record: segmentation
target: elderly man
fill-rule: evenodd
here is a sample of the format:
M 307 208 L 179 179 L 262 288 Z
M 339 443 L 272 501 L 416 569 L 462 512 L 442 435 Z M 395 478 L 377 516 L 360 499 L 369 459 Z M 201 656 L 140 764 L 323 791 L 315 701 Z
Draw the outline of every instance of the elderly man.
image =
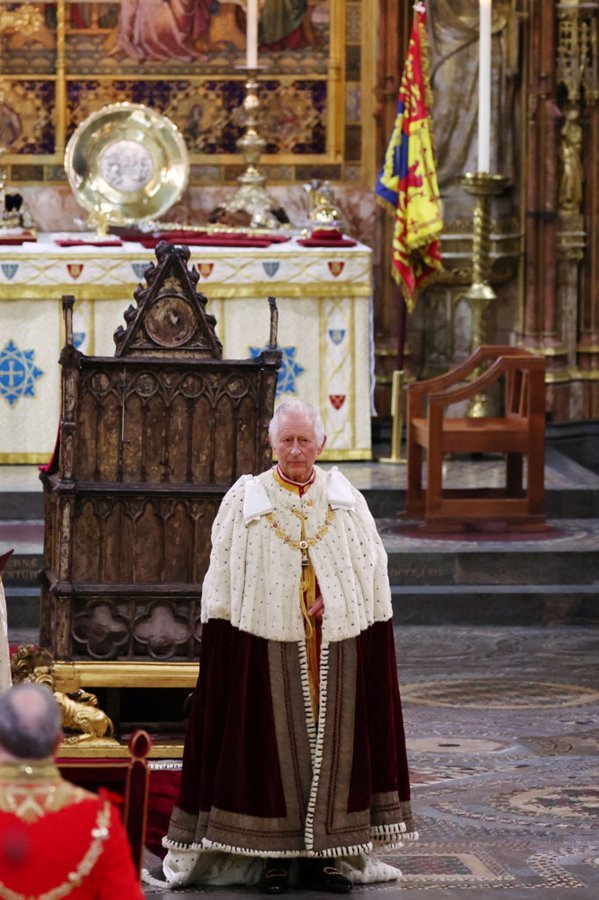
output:
M 268 895 L 287 891 L 290 862 L 299 858 L 298 877 L 306 888 L 346 894 L 353 884 L 334 865 L 335 858 L 367 858 L 374 847 L 395 847 L 414 834 L 409 803 L 409 782 L 393 639 L 392 612 L 386 555 L 364 498 L 335 467 L 329 473 L 314 465 L 326 442 L 318 411 L 298 401 L 286 401 L 276 411 L 268 433 L 279 465 L 257 477 L 243 476 L 226 495 L 213 526 L 211 563 L 203 585 L 200 674 L 187 732 L 180 797 L 170 822 L 164 871 L 170 883 L 224 883 L 240 877 L 242 859 L 262 859 L 261 888 Z M 248 882 L 258 881 L 257 866 L 247 866 L 242 877 Z M 228 859 L 210 851 L 226 851 Z
M 13 898 L 24 897 L 69 898 L 82 900 L 144 900 L 136 876 L 128 842 L 118 811 L 107 798 L 90 793 L 62 779 L 52 758 L 62 737 L 60 710 L 51 692 L 45 686 L 24 684 L 9 689 L 0 696 L 0 897 Z

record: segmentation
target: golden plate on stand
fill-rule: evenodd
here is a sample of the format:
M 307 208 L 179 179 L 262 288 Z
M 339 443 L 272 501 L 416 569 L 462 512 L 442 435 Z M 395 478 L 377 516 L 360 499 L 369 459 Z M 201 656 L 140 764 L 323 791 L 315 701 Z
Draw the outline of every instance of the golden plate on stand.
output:
M 175 125 L 166 117 L 143 105 L 124 102 L 107 106 L 92 114 L 77 127 L 66 147 L 64 164 L 69 182 L 80 205 L 90 212 L 90 221 L 100 229 L 108 225 L 130 226 L 162 215 L 180 198 L 187 184 L 189 172 L 189 159 L 184 139 Z

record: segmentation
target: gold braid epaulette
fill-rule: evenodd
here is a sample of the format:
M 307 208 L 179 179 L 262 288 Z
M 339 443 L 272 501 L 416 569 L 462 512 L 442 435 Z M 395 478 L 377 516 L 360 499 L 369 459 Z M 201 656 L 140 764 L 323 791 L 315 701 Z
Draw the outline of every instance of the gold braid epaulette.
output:
M 103 850 L 103 846 L 109 835 L 108 825 L 110 821 L 111 809 L 110 801 L 105 801 L 98 812 L 95 825 L 91 832 L 92 842 L 76 869 L 69 873 L 64 881 L 55 888 L 40 894 L 28 895 L 15 892 L 0 882 L 0 896 L 6 900 L 59 900 L 67 895 L 80 886 L 84 878 L 90 874 Z

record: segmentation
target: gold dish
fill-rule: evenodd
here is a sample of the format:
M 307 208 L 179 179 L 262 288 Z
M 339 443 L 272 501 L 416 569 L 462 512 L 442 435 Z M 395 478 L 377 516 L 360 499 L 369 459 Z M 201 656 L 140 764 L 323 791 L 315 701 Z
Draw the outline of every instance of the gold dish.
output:
M 130 226 L 165 213 L 181 196 L 187 184 L 189 171 L 189 158 L 184 140 L 177 128 L 168 118 L 143 105 L 124 102 L 107 106 L 92 114 L 77 127 L 66 147 L 64 164 L 69 182 L 79 203 L 91 213 L 90 218 L 100 228 L 106 224 Z

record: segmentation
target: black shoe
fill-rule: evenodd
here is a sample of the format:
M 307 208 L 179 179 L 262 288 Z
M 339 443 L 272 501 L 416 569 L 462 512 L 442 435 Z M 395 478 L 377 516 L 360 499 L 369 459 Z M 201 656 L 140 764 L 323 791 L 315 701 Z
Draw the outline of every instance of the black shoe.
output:
M 261 884 L 261 889 L 262 893 L 273 895 L 278 895 L 287 893 L 288 889 L 288 868 L 278 867 L 267 868 Z
M 352 889 L 352 882 L 344 876 L 332 865 L 328 861 L 317 867 L 313 865 L 309 867 L 302 885 L 309 890 L 319 890 L 323 892 L 341 894 L 348 894 Z

